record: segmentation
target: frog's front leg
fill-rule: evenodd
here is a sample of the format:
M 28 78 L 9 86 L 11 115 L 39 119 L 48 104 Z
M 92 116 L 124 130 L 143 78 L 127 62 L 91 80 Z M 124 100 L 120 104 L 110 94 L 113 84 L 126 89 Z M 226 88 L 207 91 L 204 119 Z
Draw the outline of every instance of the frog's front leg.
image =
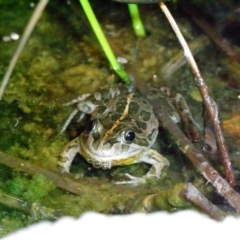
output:
M 160 178 L 162 170 L 165 166 L 169 166 L 170 164 L 167 158 L 164 157 L 159 153 L 155 150 L 151 149 L 150 148 L 149 153 L 144 161 L 145 162 L 152 165 L 152 166 L 148 172 L 145 176 L 147 179 L 156 177 L 158 179 Z
M 79 137 L 77 137 L 64 146 L 60 153 L 58 160 L 58 164 L 61 168 L 61 171 L 64 172 L 69 172 L 71 164 L 74 158 L 79 151 Z
M 152 165 L 152 166 L 146 175 L 145 175 L 141 177 L 136 177 L 129 174 L 128 173 L 124 174 L 129 180 L 115 182 L 115 184 L 128 184 L 136 186 L 142 184 L 146 183 L 148 179 L 159 179 L 161 175 L 162 170 L 165 166 L 169 166 L 170 165 L 168 160 L 155 150 L 149 149 L 148 151 L 144 153 L 142 157 L 135 163 L 140 162 L 144 162 L 149 164 Z

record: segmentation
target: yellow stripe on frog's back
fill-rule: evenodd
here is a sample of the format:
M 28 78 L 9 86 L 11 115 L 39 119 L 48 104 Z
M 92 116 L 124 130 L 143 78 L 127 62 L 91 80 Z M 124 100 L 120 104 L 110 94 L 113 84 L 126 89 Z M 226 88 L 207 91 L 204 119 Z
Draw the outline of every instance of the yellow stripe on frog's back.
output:
M 101 142 L 104 142 L 107 138 L 114 130 L 120 123 L 120 121 L 124 119 L 128 115 L 129 111 L 129 106 L 133 97 L 134 93 L 132 93 L 128 95 L 127 98 L 127 102 L 124 110 L 122 114 L 119 119 L 116 120 L 112 127 L 112 128 L 109 129 L 105 134 L 101 140 Z

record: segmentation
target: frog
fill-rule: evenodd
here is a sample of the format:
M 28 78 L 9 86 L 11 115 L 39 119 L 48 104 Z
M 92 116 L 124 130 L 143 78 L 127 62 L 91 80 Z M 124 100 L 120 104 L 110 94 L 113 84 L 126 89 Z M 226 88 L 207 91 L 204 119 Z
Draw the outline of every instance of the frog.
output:
M 79 97 L 65 104 L 65 106 L 76 105 L 76 107 L 72 112 L 62 128 L 61 133 L 64 132 L 76 114 L 80 113 L 81 119 L 86 115 L 90 115 L 90 119 L 82 133 L 64 146 L 59 155 L 58 164 L 62 172 L 69 172 L 73 160 L 78 153 L 89 163 L 95 168 L 110 169 L 116 166 L 123 166 L 145 162 L 151 166 L 148 172 L 144 175 L 140 177 L 133 176 L 128 173 L 123 174 L 127 180 L 113 182 L 116 184 L 129 184 L 135 186 L 149 182 L 149 180 L 156 180 L 160 178 L 163 169 L 169 166 L 169 161 L 163 155 L 153 148 L 158 135 L 159 122 L 150 103 L 135 88 L 115 85 L 95 93 L 88 93 L 80 95 Z

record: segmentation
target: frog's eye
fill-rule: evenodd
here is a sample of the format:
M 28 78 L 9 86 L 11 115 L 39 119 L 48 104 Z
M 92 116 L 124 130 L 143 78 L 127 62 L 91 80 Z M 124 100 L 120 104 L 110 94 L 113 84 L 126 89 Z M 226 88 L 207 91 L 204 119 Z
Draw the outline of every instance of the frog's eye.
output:
M 86 125 L 85 129 L 86 127 L 86 131 L 90 132 L 90 130 L 91 132 L 94 126 L 94 123 L 91 119 Z
M 129 130 L 125 132 L 124 137 L 125 141 L 128 143 L 129 143 L 133 142 L 135 138 L 135 133 L 131 130 Z

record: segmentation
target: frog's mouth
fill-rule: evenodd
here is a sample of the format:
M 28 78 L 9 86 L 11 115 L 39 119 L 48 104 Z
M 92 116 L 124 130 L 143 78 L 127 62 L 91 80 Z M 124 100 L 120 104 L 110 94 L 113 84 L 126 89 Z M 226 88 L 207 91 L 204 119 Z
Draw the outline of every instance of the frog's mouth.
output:
M 94 151 L 90 151 L 94 149 L 92 147 L 90 148 L 88 144 L 86 144 L 80 136 L 79 141 L 79 146 L 80 154 L 90 163 L 94 165 L 94 167 L 99 168 L 107 169 L 112 167 L 115 166 L 119 166 L 130 165 L 138 162 L 136 161 L 139 160 L 143 154 L 143 150 L 138 150 L 130 152 L 117 154 L 112 153 L 112 154 L 109 153 L 108 155 L 104 154 L 100 155 L 99 152 Z

